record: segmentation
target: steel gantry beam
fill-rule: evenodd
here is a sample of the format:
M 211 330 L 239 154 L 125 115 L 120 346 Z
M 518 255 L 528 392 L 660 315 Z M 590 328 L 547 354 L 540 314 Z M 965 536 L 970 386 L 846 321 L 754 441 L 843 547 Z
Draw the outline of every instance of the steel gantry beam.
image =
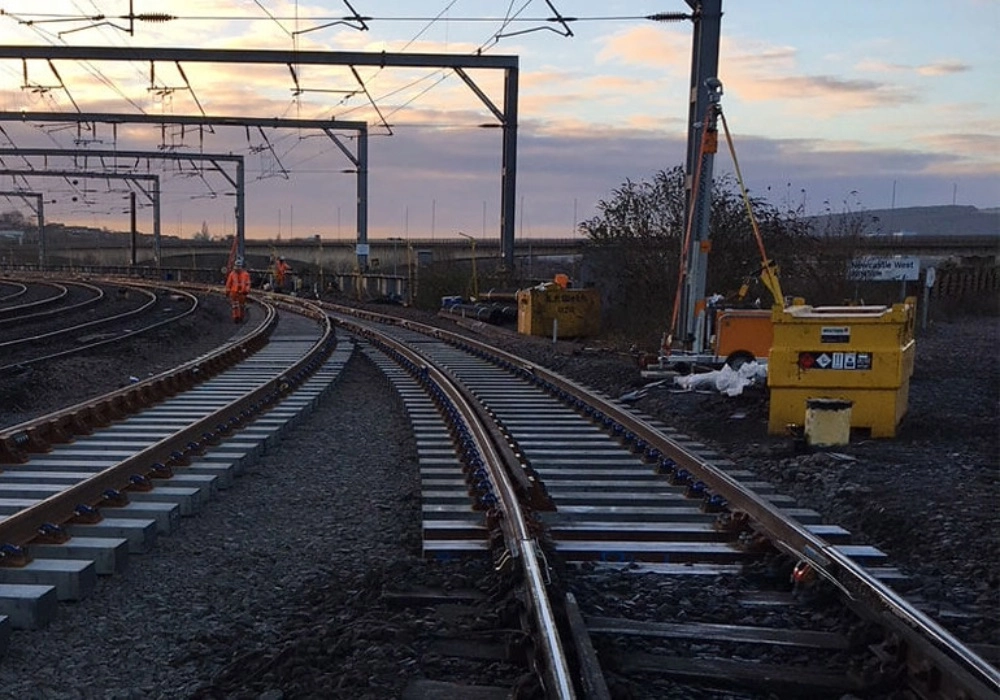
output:
M 121 61 L 167 61 L 179 64 L 185 62 L 247 64 L 282 64 L 291 67 L 301 65 L 327 65 L 417 68 L 490 69 L 504 71 L 504 98 L 502 112 L 491 108 L 496 116 L 502 114 L 501 219 L 501 256 L 504 267 L 512 269 L 514 260 L 517 145 L 518 56 L 505 55 L 471 55 L 407 53 L 280 50 L 153 48 L 144 47 L 0 46 L 0 59 L 38 60 Z M 468 76 L 462 78 L 468 83 Z
M 321 130 L 329 137 L 355 166 L 356 180 L 357 234 L 359 270 L 365 270 L 367 263 L 367 253 L 361 254 L 367 245 L 368 176 L 367 138 L 369 129 L 364 121 L 319 120 L 290 118 L 267 118 L 181 115 L 154 115 L 111 113 L 41 112 L 18 112 L 0 111 L 0 122 L 18 121 L 48 123 L 103 123 L 115 125 L 131 123 L 163 125 L 202 126 L 223 126 L 310 129 Z M 352 130 L 358 133 L 357 155 L 353 155 L 334 130 Z M 240 257 L 245 257 L 245 217 L 240 215 L 237 236 Z
M 159 175 L 75 170 L 47 170 L 17 169 L 0 168 L 0 175 L 10 175 L 14 177 L 57 177 L 66 179 L 73 178 L 115 179 L 152 182 L 152 193 L 142 190 L 150 200 L 153 206 L 154 250 L 154 263 L 158 268 L 160 264 L 160 256 L 158 244 L 161 228 Z
M 238 253 L 240 257 L 245 257 L 245 175 L 244 156 L 228 154 L 154 152 L 138 150 L 66 149 L 44 148 L 0 148 L 0 160 L 5 156 L 29 157 L 33 156 L 54 157 L 62 157 L 110 159 L 122 158 L 151 160 L 206 161 L 213 164 L 217 172 L 223 175 L 236 190 L 236 210 Z M 160 263 L 161 244 L 158 228 L 154 233 L 154 259 L 156 266 Z M 223 162 L 235 163 L 236 167 L 236 176 L 234 180 L 219 164 Z
M 18 190 L 11 190 L 9 191 L 0 191 L 0 196 L 15 197 L 19 197 L 27 200 L 30 198 L 36 199 L 37 203 L 37 207 L 35 213 L 37 218 L 39 233 L 39 267 L 43 269 L 45 262 L 45 238 L 44 229 L 45 225 L 44 214 L 44 201 L 41 193 Z

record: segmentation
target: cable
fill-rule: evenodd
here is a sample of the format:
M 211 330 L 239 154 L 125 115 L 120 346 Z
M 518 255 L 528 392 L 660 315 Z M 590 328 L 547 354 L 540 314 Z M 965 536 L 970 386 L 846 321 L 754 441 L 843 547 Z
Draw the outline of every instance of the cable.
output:
M 434 22 L 439 17 L 417 16 L 349 16 L 345 17 L 323 16 L 302 17 L 277 15 L 269 13 L 267 19 L 251 15 L 170 15 L 170 21 L 204 21 L 277 22 L 307 19 L 319 22 L 344 23 L 349 20 L 361 19 L 367 22 Z M 608 22 L 650 20 L 655 21 L 667 21 L 675 19 L 685 19 L 691 16 L 679 13 L 659 13 L 652 15 L 606 15 L 582 16 L 562 19 L 575 22 Z M 36 23 L 56 21 L 94 21 L 95 16 L 81 15 L 37 13 L 25 13 L 19 16 L 29 18 L 24 23 Z M 449 17 L 449 21 L 461 23 L 494 23 L 498 21 L 504 22 L 505 18 L 484 16 Z M 558 20 L 554 17 L 523 17 L 515 19 L 506 20 L 506 25 L 513 22 L 526 23 L 544 23 Z M 128 19 L 128 16 L 121 16 L 117 19 Z M 3 12 L 8 16 L 14 16 L 8 12 Z
M 404 52 L 414 43 L 449 10 L 453 7 L 458 0 L 451 0 L 435 17 L 431 19 L 418 31 L 416 35 L 403 46 L 400 52 Z
M 123 99 L 139 111 L 145 114 L 145 110 L 131 99 L 97 68 L 93 66 L 90 61 L 77 61 L 93 77 L 114 91 Z M 26 24 L 41 37 L 51 45 L 55 45 L 59 43 L 66 45 L 65 41 L 57 35 L 53 36 L 50 32 L 46 32 L 30 22 L 19 21 L 18 16 L 5 11 L 0 16 L 9 16 L 16 19 L 19 23 Z
M 269 19 L 275 22 L 279 27 L 283 31 L 290 36 L 295 36 L 295 33 L 291 32 L 285 27 L 281 23 L 281 19 L 275 17 L 265 6 L 261 4 L 260 0 L 253 0 L 254 3 L 267 15 Z

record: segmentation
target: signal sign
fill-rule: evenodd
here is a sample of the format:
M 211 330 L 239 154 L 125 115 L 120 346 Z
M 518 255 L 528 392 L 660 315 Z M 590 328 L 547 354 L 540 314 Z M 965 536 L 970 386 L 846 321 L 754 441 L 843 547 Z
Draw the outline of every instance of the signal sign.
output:
M 798 366 L 804 370 L 814 369 L 827 370 L 843 370 L 847 371 L 872 369 L 873 354 L 869 352 L 840 352 L 818 351 L 804 351 L 799 353 Z

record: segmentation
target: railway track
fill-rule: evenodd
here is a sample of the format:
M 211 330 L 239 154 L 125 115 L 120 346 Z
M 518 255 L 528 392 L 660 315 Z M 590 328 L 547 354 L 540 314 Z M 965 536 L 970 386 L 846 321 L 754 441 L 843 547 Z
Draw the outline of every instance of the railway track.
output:
M 0 281 L 0 303 L 7 304 L 13 299 L 16 299 L 28 293 L 28 287 L 24 283 L 12 280 L 5 279 Z
M 85 352 L 94 348 L 123 342 L 142 334 L 173 324 L 195 312 L 199 303 L 197 296 L 189 291 L 131 283 L 47 282 L 32 282 L 33 288 L 44 286 L 54 289 L 56 293 L 42 300 L 0 307 L 0 331 L 4 332 L 0 345 L 0 375 L 24 372 L 26 368 L 44 361 Z
M 1000 688 L 999 672 L 885 584 L 899 576 L 877 549 L 851 544 L 848 531 L 819 523 L 819 514 L 803 510 L 727 460 L 650 419 L 539 368 L 475 342 L 411 322 L 343 309 L 337 322 L 395 348 L 419 347 L 419 359 L 409 358 L 405 364 L 446 376 L 482 405 L 473 411 L 495 423 L 486 430 L 515 454 L 505 467 L 529 516 L 525 529 L 537 518 L 536 539 L 549 545 L 557 561 L 572 567 L 588 563 L 617 564 L 630 571 L 688 579 L 685 587 L 698 590 L 694 578 L 730 574 L 755 563 L 789 573 L 801 589 L 837 591 L 840 611 L 850 607 L 857 622 L 838 634 L 808 626 L 812 610 L 798 616 L 807 626 L 791 630 L 761 625 L 682 624 L 674 620 L 618 619 L 565 612 L 561 591 L 551 590 L 562 620 L 583 620 L 568 630 L 544 630 L 563 641 L 545 642 L 544 648 L 569 648 L 564 663 L 579 678 L 598 678 L 589 641 L 596 636 L 629 640 L 613 656 L 629 659 L 615 670 L 635 677 L 623 682 L 631 688 L 649 687 L 650 678 L 668 677 L 671 692 L 684 684 L 750 687 L 762 692 L 841 693 L 890 692 L 905 686 L 928 697 L 992 697 Z M 456 460 L 449 445 L 459 439 L 415 422 L 421 459 L 425 555 L 451 557 L 497 547 L 489 515 L 497 508 L 495 490 L 467 454 Z M 794 662 L 762 665 L 758 652 L 726 660 L 726 648 L 792 647 Z M 701 655 L 663 654 L 664 639 L 711 640 Z M 507 542 L 506 556 L 526 563 L 534 557 Z M 779 605 L 795 606 L 795 599 L 770 596 L 768 618 Z M 552 697 L 574 697 L 553 688 L 557 681 L 549 678 L 542 683 Z M 769 598 L 760 591 L 739 591 L 747 600 Z M 551 659 L 543 656 L 537 666 L 550 669 Z M 828 624 L 841 613 L 819 615 Z M 492 520 L 510 518 L 505 507 Z M 660 611 L 664 604 L 646 603 Z
M 6 317 L 23 313 L 33 313 L 39 309 L 62 303 L 70 294 L 70 287 L 60 281 L 48 281 L 32 279 L 23 281 L 3 279 L 4 287 L 11 287 L 10 291 L 0 296 L 0 316 Z
M 488 679 L 499 687 L 480 688 L 483 697 L 504 696 L 514 688 L 525 697 L 605 697 L 612 691 L 639 697 L 700 697 L 711 688 L 735 687 L 746 693 L 860 692 L 872 694 L 905 682 L 929 697 L 959 697 L 955 688 L 965 687 L 969 697 L 989 697 L 996 670 L 943 633 L 924 644 L 920 628 L 883 630 L 911 612 L 905 602 L 887 610 L 885 582 L 896 576 L 882 554 L 870 549 L 851 549 L 848 532 L 826 526 L 726 460 L 649 419 L 584 391 L 541 369 L 439 331 L 396 320 L 388 324 L 330 307 L 339 322 L 356 335 L 364 352 L 395 385 L 409 411 L 420 458 L 423 553 L 432 560 L 486 560 L 490 597 L 452 590 L 385 592 L 383 598 L 398 606 L 443 607 L 454 636 L 436 645 L 433 658 L 471 649 L 470 634 L 490 648 L 464 677 Z M 753 571 L 786 581 L 791 567 L 804 561 L 802 584 L 796 592 L 734 587 L 738 572 Z M 742 615 L 742 624 L 705 622 L 690 615 L 709 600 L 727 599 Z M 433 692 L 464 692 L 471 685 L 453 679 L 410 683 L 406 697 L 434 697 Z M 845 605 L 816 609 L 802 601 L 844 587 L 858 614 L 845 623 Z M 843 582 L 852 555 L 865 562 L 874 602 Z M 765 522 L 754 521 L 750 507 L 736 508 L 742 489 L 752 494 Z M 493 609 L 494 628 L 482 629 L 483 608 Z M 795 536 L 818 547 L 804 557 Z M 776 543 L 768 530 L 790 527 Z M 740 488 L 719 499 L 730 479 Z M 720 471 L 720 477 L 697 471 L 706 465 Z M 455 674 L 455 664 L 444 665 L 442 675 Z M 811 576 L 828 584 L 805 587 Z
M 233 476 L 309 408 L 336 377 L 348 348 L 332 354 L 333 336 L 324 316 L 307 308 L 279 316 L 274 306 L 265 302 L 263 322 L 244 337 L 217 351 L 174 370 L 94 400 L 0 432 L 0 540 L 5 544 L 0 563 L 0 611 L 6 616 L 3 629 L 43 627 L 56 613 L 56 601 L 82 600 L 94 590 L 98 576 L 122 573 L 130 555 L 150 551 L 159 536 L 174 532 L 182 517 L 195 514 L 231 483 Z
M 104 288 L 84 282 L 46 282 L 33 282 L 30 291 L 37 294 L 38 289 L 55 292 L 38 300 L 29 299 L 20 303 L 3 303 L 0 307 L 0 327 L 6 328 L 47 319 L 81 310 L 101 303 L 107 297 Z M 28 285 L 22 285 L 25 295 L 30 296 Z

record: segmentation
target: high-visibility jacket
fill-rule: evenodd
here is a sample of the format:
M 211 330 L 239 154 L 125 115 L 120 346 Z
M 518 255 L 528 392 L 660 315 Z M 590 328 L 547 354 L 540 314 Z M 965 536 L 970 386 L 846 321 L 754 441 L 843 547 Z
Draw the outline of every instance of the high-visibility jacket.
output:
M 226 291 L 228 295 L 241 294 L 248 294 L 250 290 L 251 286 L 250 276 L 249 272 L 244 269 L 233 269 L 228 275 L 226 283 Z
M 283 284 L 286 275 L 290 268 L 290 267 L 286 262 L 279 260 L 275 264 L 276 279 L 279 285 Z

